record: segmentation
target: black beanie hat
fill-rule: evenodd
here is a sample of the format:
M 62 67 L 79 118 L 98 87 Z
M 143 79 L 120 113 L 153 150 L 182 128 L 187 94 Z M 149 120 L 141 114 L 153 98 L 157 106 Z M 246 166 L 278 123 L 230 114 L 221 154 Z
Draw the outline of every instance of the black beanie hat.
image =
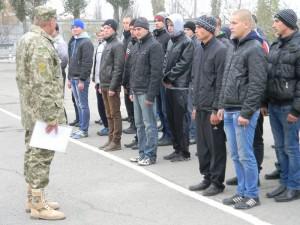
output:
M 297 16 L 295 12 L 291 9 L 285 9 L 281 10 L 273 17 L 279 19 L 281 21 L 288 27 L 294 30 L 298 27 L 297 24 Z
M 138 17 L 140 18 L 137 18 L 134 24 L 134 27 L 141 27 L 147 30 L 149 30 L 149 23 L 147 19 L 143 17 Z
M 109 19 L 105 21 L 103 25 L 103 26 L 108 25 L 109 26 L 116 31 L 117 31 L 118 25 L 118 23 L 113 19 Z
M 210 16 L 202 15 L 204 16 L 201 16 L 197 18 L 195 23 L 209 32 L 214 33 L 216 28 L 216 23 L 217 25 L 216 19 L 214 17 Z
M 191 21 L 187 21 L 184 25 L 184 28 L 188 28 L 194 32 L 192 33 L 195 33 L 195 29 L 196 29 L 195 23 Z

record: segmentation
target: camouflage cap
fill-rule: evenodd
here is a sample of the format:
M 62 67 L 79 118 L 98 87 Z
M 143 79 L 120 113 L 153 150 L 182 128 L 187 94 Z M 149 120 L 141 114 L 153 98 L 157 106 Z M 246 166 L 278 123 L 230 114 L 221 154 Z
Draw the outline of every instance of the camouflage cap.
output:
M 38 19 L 40 19 L 46 21 L 52 19 L 50 18 L 55 18 L 57 16 L 56 13 L 56 9 L 52 8 L 53 7 L 46 6 L 42 5 L 44 6 L 39 6 L 34 9 L 34 17 Z

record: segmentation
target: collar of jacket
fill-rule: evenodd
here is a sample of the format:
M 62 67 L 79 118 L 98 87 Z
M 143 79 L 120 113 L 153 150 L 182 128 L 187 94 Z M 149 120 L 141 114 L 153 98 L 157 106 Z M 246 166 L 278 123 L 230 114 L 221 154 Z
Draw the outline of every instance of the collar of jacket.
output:
M 149 33 L 139 40 L 138 41 L 139 44 L 142 44 L 152 37 L 151 33 L 149 31 Z
M 124 38 L 127 39 L 131 37 L 131 35 L 130 31 L 125 31 L 124 29 L 123 34 Z
M 280 45 L 279 45 L 280 47 L 287 43 L 296 36 L 300 35 L 299 34 L 298 30 L 296 30 L 296 31 L 292 33 L 292 34 L 288 36 L 283 38 L 279 37 L 277 41 L 275 42 L 278 43 L 279 41 Z
M 158 37 L 159 36 L 165 33 L 166 33 L 166 32 L 165 28 L 161 28 L 163 29 L 157 29 L 153 30 L 153 32 L 154 36 Z
M 38 34 L 44 37 L 49 40 L 52 44 L 54 43 L 54 39 L 48 34 L 40 27 L 35 25 L 32 25 L 31 28 L 31 32 L 33 32 Z
M 257 40 L 261 43 L 263 42 L 262 38 L 258 36 L 258 34 L 254 31 L 253 30 L 249 32 L 247 36 L 240 40 L 238 39 L 233 39 L 233 42 L 236 48 L 237 48 L 241 45 L 242 45 L 248 41 L 253 40 Z
M 202 48 L 205 49 L 207 48 L 216 42 L 216 38 L 214 35 L 205 45 L 202 41 L 201 44 Z
M 109 37 L 104 40 L 108 43 L 112 42 L 115 38 L 116 38 L 117 34 L 116 32 Z
M 185 37 L 185 33 L 182 31 L 179 33 L 181 34 L 171 37 L 171 41 L 174 43 L 175 43 L 180 40 L 184 38 Z
M 131 38 L 131 43 L 134 45 L 137 41 L 137 39 L 135 38 Z

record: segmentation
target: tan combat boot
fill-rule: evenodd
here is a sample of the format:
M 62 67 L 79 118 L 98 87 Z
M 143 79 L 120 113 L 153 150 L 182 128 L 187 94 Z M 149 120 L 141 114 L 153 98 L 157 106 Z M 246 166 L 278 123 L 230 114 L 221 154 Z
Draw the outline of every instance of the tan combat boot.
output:
M 64 213 L 61 212 L 53 209 L 48 205 L 44 198 L 44 194 L 43 189 L 32 189 L 32 199 L 31 210 L 30 215 L 32 219 L 36 219 L 53 220 L 60 220 L 65 219 L 65 217 Z
M 116 143 L 112 141 L 109 145 L 104 148 L 104 151 L 109 152 L 110 151 L 114 151 L 121 150 L 121 144 L 120 143 Z
M 28 185 L 27 194 L 27 201 L 25 205 L 25 211 L 28 213 L 30 213 L 30 209 L 32 208 L 32 189 L 30 185 Z M 45 200 L 50 207 L 55 210 L 60 208 L 59 204 L 58 202 L 50 201 Z

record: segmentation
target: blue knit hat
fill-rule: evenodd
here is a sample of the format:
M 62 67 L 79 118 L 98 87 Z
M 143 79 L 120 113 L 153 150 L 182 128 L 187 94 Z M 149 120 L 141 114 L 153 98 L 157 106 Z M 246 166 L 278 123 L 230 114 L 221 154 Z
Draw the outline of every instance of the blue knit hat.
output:
M 84 22 L 80 19 L 74 19 L 72 23 L 72 27 L 78 27 L 82 29 L 86 28 L 85 27 L 85 26 Z

